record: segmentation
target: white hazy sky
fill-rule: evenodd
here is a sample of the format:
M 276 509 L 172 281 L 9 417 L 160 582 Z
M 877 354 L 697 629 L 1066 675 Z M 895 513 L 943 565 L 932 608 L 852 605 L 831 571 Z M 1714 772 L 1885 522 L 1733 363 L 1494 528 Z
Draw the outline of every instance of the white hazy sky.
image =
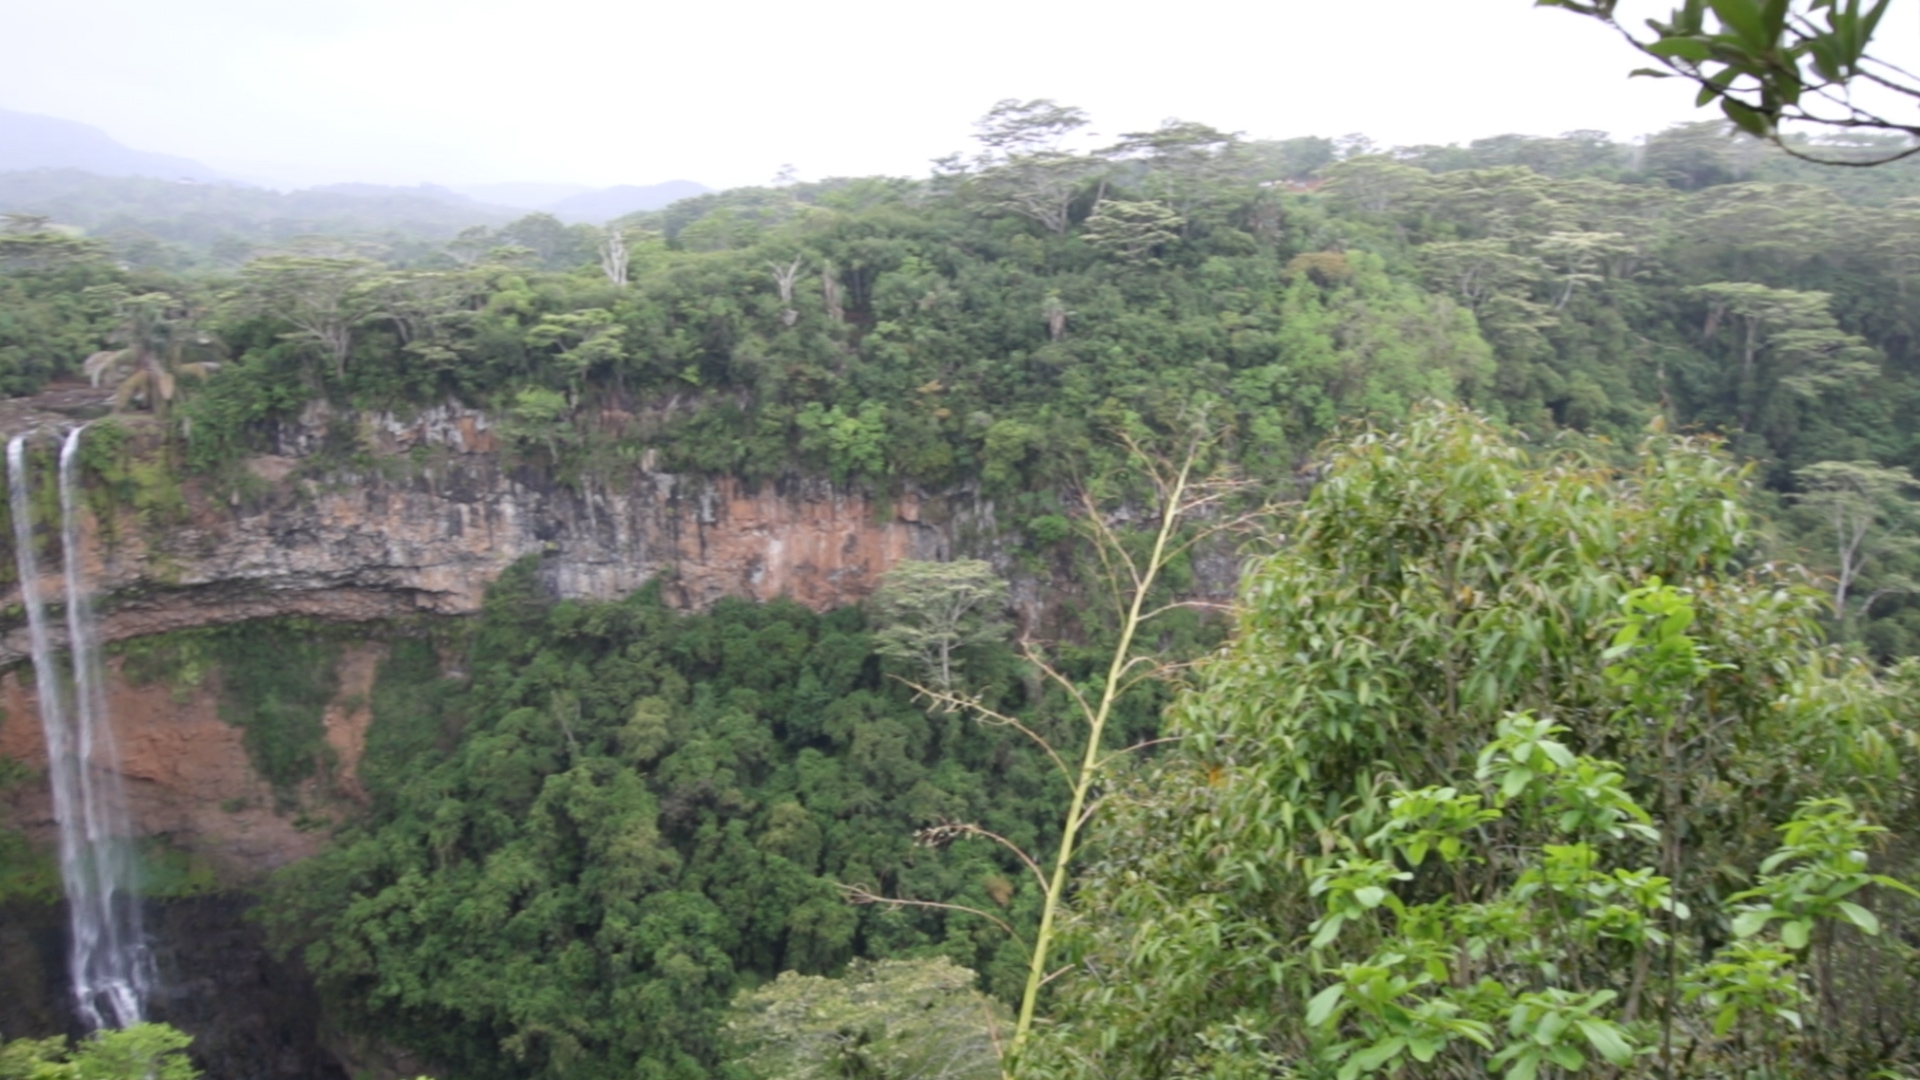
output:
M 1001 97 L 1050 97 L 1088 109 L 1102 135 L 1138 129 L 1175 116 L 1267 138 L 1364 132 L 1383 144 L 1462 141 L 1503 132 L 1546 134 L 1591 127 L 1629 138 L 1696 115 L 1678 81 L 1628 80 L 1638 56 L 1598 23 L 1520 0 L 1184 0 L 1151 4 L 1048 0 L 973 0 L 957 3 L 626 0 L 9 0 L 0 107 L 90 122 L 135 148 L 185 155 L 235 174 L 285 186 L 355 179 L 379 183 L 527 181 L 643 184 L 684 177 L 719 187 L 765 182 L 786 162 L 804 178 L 873 173 L 925 175 L 928 160 L 969 146 L 971 122 Z

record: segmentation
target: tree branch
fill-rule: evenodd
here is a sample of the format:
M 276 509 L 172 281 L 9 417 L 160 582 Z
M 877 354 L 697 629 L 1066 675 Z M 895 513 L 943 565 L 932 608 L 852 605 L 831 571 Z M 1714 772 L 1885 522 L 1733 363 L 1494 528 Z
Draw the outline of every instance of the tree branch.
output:
M 958 911 L 975 915 L 994 923 L 1031 951 L 1031 947 L 1014 929 L 1010 924 L 988 912 L 969 906 L 928 900 L 895 898 L 875 893 L 863 885 L 842 884 L 838 887 L 848 902 L 858 905 L 876 904 L 899 907 L 915 907 Z

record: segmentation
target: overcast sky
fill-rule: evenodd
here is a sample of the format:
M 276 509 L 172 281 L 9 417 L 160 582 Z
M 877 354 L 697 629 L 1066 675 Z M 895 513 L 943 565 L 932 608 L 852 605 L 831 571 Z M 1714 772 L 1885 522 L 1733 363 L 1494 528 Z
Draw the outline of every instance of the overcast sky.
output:
M 0 64 L 0 107 L 89 122 L 135 148 L 184 155 L 234 174 L 283 186 L 347 180 L 387 183 L 525 181 L 646 184 L 682 177 L 721 187 L 765 182 L 786 162 L 804 178 L 873 173 L 925 175 L 928 160 L 967 147 L 972 121 L 1003 97 L 1049 97 L 1088 109 L 1102 134 L 1136 130 L 1175 116 L 1267 138 L 1364 132 L 1382 143 L 1451 142 L 1506 132 L 1549 134 L 1586 127 L 1633 137 L 1697 115 L 1678 81 L 1628 80 L 1637 56 L 1600 24 L 1522 0 L 1167 0 L 1133 6 L 1061 0 L 689 2 L 565 0 L 32 0 L 9 5 L 7 62 Z

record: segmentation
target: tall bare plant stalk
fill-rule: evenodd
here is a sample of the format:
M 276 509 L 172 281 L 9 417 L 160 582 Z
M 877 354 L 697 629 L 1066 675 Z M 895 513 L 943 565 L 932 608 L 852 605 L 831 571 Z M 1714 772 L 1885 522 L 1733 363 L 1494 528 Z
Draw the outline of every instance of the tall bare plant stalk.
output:
M 1172 665 L 1134 648 L 1143 628 L 1158 616 L 1195 603 L 1181 600 L 1148 607 L 1163 571 L 1185 552 L 1221 533 L 1241 528 L 1269 510 L 1231 516 L 1219 513 L 1222 503 L 1241 487 L 1225 477 L 1195 475 L 1214 440 L 1195 436 L 1177 462 L 1156 456 L 1132 438 L 1122 436 L 1130 456 L 1151 478 L 1159 505 L 1153 543 L 1144 558 L 1132 553 L 1091 492 L 1082 492 L 1084 516 L 1120 619 L 1118 637 L 1098 693 L 1090 696 L 1028 641 L 1022 643 L 1025 657 L 1065 691 L 1080 716 L 1083 739 L 1076 764 L 1041 733 L 1014 716 L 989 707 L 976 696 L 954 688 L 910 683 L 922 697 L 945 709 L 967 711 L 984 723 L 1013 728 L 1038 744 L 1071 785 L 1071 798 L 1050 871 L 1042 870 L 1042 862 L 1006 838 L 971 824 L 946 824 L 921 831 L 919 841 L 937 847 L 965 837 L 982 837 L 1014 851 L 1039 884 L 1043 899 L 1040 924 L 1029 946 L 1030 964 L 1013 1034 L 1006 1046 L 1003 1073 L 1011 1078 L 1034 1026 L 1041 990 L 1065 969 L 1049 969 L 1050 955 L 1082 832 L 1099 806 L 1094 790 L 1114 760 L 1151 743 L 1103 752 L 1104 732 L 1120 699 L 1145 681 L 1165 677 Z M 987 918 L 1013 933 L 1005 921 L 975 909 L 929 901 L 883 897 L 858 886 L 846 890 L 852 902 L 966 910 Z

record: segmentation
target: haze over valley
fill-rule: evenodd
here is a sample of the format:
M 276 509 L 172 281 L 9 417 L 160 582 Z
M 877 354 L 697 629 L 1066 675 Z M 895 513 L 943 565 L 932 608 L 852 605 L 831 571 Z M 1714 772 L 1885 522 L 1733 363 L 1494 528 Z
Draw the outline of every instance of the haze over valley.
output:
M 1920 95 L 1907 54 L 1920 0 L 1519 1 L 1197 4 L 1144 12 L 1043 3 L 640 6 L 102 0 L 10 12 L 0 121 L 0 1080 L 1691 1080 L 1920 1077 Z

